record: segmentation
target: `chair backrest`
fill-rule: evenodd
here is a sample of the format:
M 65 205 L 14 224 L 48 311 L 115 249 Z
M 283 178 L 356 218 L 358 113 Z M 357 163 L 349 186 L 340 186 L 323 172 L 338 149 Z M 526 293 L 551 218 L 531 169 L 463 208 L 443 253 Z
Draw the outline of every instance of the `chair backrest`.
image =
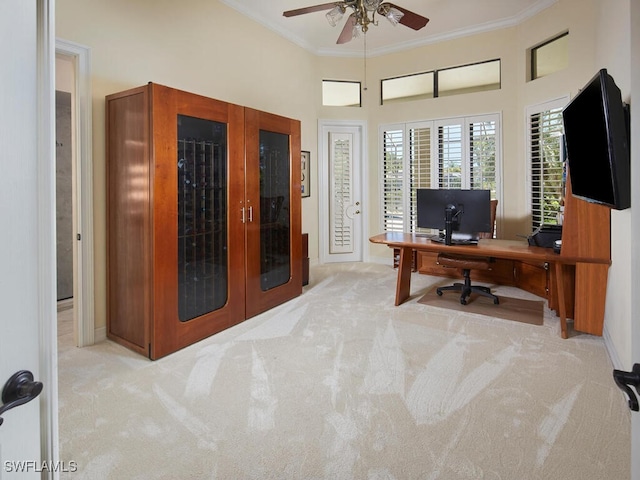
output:
M 479 238 L 493 238 L 495 233 L 495 225 L 496 215 L 498 200 L 493 198 L 491 201 L 491 232 L 480 232 L 478 235 Z

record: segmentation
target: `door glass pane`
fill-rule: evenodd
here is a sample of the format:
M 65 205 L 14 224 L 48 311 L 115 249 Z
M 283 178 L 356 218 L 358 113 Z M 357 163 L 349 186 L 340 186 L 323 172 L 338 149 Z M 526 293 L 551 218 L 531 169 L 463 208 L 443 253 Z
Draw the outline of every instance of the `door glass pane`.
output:
M 287 283 L 290 277 L 290 218 L 289 214 L 290 168 L 289 135 L 261 130 L 259 139 L 260 143 L 260 249 L 261 271 L 261 289 L 265 291 L 283 284 Z
M 223 123 L 179 115 L 178 120 L 178 268 L 178 308 L 180 321 L 186 321 L 221 308 L 227 301 L 227 180 L 227 126 Z

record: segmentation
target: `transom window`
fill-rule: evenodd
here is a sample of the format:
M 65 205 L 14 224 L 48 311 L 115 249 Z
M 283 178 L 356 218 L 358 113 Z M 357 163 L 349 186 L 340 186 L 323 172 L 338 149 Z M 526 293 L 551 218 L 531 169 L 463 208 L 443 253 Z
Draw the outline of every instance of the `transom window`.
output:
M 361 86 L 360 82 L 346 81 L 323 80 L 322 85 L 322 102 L 323 106 L 350 106 L 361 107 Z
M 530 49 L 530 79 L 533 80 L 540 78 L 561 70 L 567 67 L 569 63 L 568 53 L 569 49 L 569 33 L 565 32 Z
M 402 101 L 417 100 L 490 90 L 501 89 L 501 61 L 497 59 L 471 64 L 458 66 L 426 72 L 418 73 L 381 80 L 381 104 L 387 104 Z

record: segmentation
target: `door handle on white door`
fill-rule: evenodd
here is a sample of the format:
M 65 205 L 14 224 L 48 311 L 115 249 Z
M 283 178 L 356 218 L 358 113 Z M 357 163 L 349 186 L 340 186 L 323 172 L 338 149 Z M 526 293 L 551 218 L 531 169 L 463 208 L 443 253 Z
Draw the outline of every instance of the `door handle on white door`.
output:
M 347 217 L 352 218 L 356 215 L 360 214 L 361 212 L 359 208 L 357 208 L 360 204 L 360 202 L 355 202 L 355 207 L 354 205 L 350 205 L 345 209 L 345 213 Z
M 43 383 L 34 380 L 33 374 L 29 371 L 24 370 L 16 372 L 6 383 L 2 392 L 2 400 L 3 404 L 0 408 L 0 415 L 11 409 L 29 402 L 40 394 L 43 388 Z M 0 426 L 4 422 L 0 416 Z
M 635 387 L 637 392 L 640 385 L 640 364 L 634 364 L 632 372 L 621 371 L 619 370 L 614 370 L 613 373 L 614 380 L 617 386 L 627 394 L 629 408 L 633 411 L 639 411 L 640 407 L 636 395 L 631 388 L 631 385 Z

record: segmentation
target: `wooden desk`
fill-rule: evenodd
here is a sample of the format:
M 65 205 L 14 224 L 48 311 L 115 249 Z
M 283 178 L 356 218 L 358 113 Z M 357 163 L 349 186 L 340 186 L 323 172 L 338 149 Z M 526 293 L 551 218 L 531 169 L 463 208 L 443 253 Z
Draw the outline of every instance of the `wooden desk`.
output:
M 436 242 L 432 242 L 428 237 L 404 233 L 385 233 L 371 237 L 369 242 L 381 244 L 400 250 L 400 256 L 396 289 L 395 306 L 399 305 L 409 298 L 410 294 L 411 266 L 414 251 L 458 253 L 465 255 L 517 260 L 522 261 L 541 261 L 549 264 L 554 269 L 558 301 L 558 313 L 561 323 L 561 332 L 562 338 L 568 338 L 567 327 L 567 311 L 565 297 L 564 267 L 568 265 L 589 264 L 603 265 L 607 269 L 611 260 L 586 257 L 555 254 L 551 249 L 536 247 L 530 247 L 525 241 L 518 241 L 487 239 L 481 239 L 477 245 L 449 246 Z

